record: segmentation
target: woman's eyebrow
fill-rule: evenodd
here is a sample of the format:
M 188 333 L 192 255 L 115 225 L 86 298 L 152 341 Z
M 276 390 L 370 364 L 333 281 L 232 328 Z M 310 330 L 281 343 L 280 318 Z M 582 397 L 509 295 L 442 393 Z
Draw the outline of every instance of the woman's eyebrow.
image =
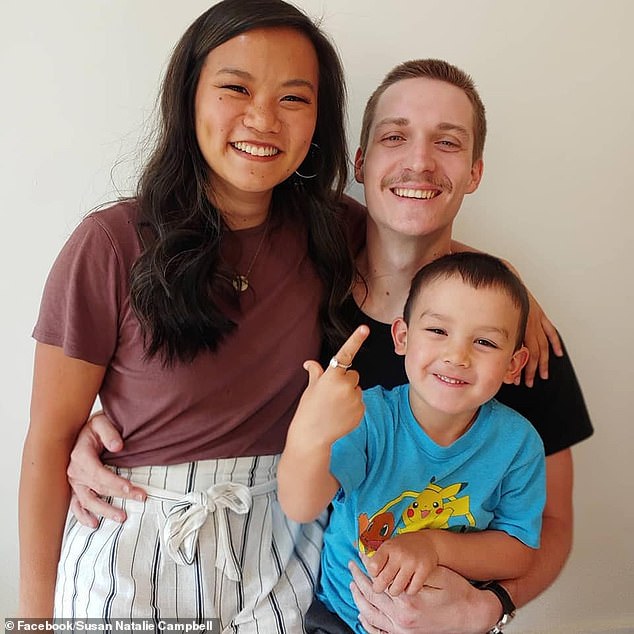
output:
M 232 67 L 224 67 L 219 69 L 216 74 L 227 74 L 235 76 L 245 80 L 253 80 L 254 76 L 247 71 Z M 314 93 L 316 92 L 313 82 L 302 78 L 295 78 L 284 81 L 281 85 L 284 87 L 306 87 Z

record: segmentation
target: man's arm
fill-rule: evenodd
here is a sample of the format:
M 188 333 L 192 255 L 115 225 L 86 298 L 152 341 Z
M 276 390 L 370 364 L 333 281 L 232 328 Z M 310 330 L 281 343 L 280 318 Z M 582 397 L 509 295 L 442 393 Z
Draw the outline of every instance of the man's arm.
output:
M 123 442 L 117 430 L 103 412 L 96 413 L 83 425 L 72 450 L 67 470 L 68 480 L 72 489 L 70 509 L 80 523 L 88 527 L 97 528 L 98 518 L 102 516 L 122 523 L 126 518 L 125 511 L 107 503 L 99 496 L 109 496 L 144 501 L 146 493 L 126 479 L 117 475 L 103 465 L 100 459 L 101 452 L 106 448 L 113 453 L 123 448 Z
M 425 588 L 415 596 L 403 595 L 392 597 L 386 593 L 374 593 L 370 579 L 354 568 L 353 595 L 359 609 L 361 622 L 370 634 L 376 634 L 381 631 L 391 634 L 476 634 L 488 631 L 500 618 L 501 606 L 497 597 L 490 591 L 478 590 L 462 577 L 449 569 L 440 567 L 429 579 Z M 572 454 L 569 448 L 546 457 L 546 481 L 547 497 L 543 517 L 540 547 L 528 572 L 517 579 L 501 582 L 511 595 L 516 606 L 521 607 L 540 594 L 557 578 L 569 554 L 572 541 L 572 472 Z
M 573 530 L 573 508 L 572 501 L 573 479 L 573 466 L 571 449 L 569 448 L 546 457 L 547 498 L 542 518 L 541 546 L 527 573 L 519 578 L 501 582 L 511 595 L 517 607 L 521 607 L 536 597 L 552 584 L 562 570 L 571 550 Z

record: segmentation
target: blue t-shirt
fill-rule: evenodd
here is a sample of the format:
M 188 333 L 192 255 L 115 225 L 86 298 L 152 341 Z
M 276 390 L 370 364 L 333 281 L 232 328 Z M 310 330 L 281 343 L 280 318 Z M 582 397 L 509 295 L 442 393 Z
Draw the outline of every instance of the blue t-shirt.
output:
M 403 385 L 389 391 L 380 386 L 364 391 L 365 415 L 358 428 L 333 444 L 330 469 L 341 485 L 333 501 L 333 510 L 324 538 L 319 599 L 356 631 L 363 632 L 358 623 L 358 612 L 349 589 L 351 578 L 347 563 L 352 559 L 363 568 L 358 554 L 360 548 L 366 552 L 376 550 L 382 542 L 397 534 L 428 528 L 444 528 L 457 531 L 492 529 L 504 531 L 531 547 L 538 548 L 545 497 L 545 462 L 542 441 L 532 425 L 518 413 L 494 400 L 482 405 L 475 421 L 465 434 L 448 446 L 440 446 L 427 435 L 413 416 L 409 402 L 409 385 Z

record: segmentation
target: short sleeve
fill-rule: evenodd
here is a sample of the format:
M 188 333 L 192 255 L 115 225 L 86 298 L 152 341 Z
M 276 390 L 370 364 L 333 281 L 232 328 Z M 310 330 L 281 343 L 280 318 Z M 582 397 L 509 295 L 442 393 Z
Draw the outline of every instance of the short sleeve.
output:
M 542 439 L 546 455 L 550 455 L 567 448 L 591 436 L 593 432 L 593 428 L 584 398 L 570 358 L 564 347 L 564 357 L 555 357 L 551 347 L 549 357 L 549 378 L 545 380 L 536 375 L 533 388 L 529 388 L 524 385 L 503 385 L 495 398 L 520 413 L 532 423 Z
M 367 429 L 364 417 L 358 427 L 345 436 L 339 439 L 333 444 L 331 452 L 330 471 L 340 484 L 341 488 L 346 495 L 358 488 L 365 479 L 367 474 Z
M 489 526 L 490 529 L 505 531 L 532 548 L 539 548 L 540 542 L 542 515 L 545 504 L 546 495 L 545 462 L 543 447 L 540 439 L 533 429 L 525 421 L 527 433 L 520 452 L 501 483 L 500 500 L 494 511 L 494 517 Z
M 55 261 L 46 281 L 37 322 L 32 335 L 39 342 L 61 347 L 66 355 L 100 365 L 107 365 L 113 354 L 117 344 L 121 296 L 120 264 L 118 255 L 109 233 L 93 214 L 85 219 L 72 234 Z

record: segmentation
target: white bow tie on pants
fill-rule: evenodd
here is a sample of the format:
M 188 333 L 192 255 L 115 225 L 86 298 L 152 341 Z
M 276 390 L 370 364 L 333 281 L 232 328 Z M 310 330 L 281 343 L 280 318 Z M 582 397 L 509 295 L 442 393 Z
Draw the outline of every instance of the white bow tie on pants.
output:
M 235 556 L 231 540 L 231 533 L 229 525 L 229 512 L 244 515 L 250 511 L 253 495 L 260 495 L 274 490 L 277 482 L 273 480 L 250 488 L 242 484 L 230 482 L 217 483 L 205 491 L 194 491 L 183 496 L 153 487 L 145 487 L 148 495 L 156 498 L 175 500 L 167 514 L 162 530 L 163 542 L 170 558 L 179 565 L 191 565 L 194 560 L 198 543 L 198 534 L 200 529 L 207 520 L 210 513 L 217 513 L 219 531 L 216 552 L 216 561 L 215 566 L 234 582 L 242 579 L 240 565 Z

